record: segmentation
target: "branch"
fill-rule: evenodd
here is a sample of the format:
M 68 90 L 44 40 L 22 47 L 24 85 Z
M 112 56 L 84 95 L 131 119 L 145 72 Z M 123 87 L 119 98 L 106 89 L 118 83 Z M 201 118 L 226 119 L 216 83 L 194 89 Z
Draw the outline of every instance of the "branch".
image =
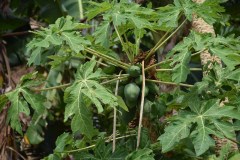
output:
M 126 52 L 128 58 L 131 63 L 133 59 L 130 54 L 126 47 L 125 48 L 124 42 L 121 36 L 118 31 L 117 27 L 114 25 L 113 25 L 119 39 L 123 48 Z
M 67 87 L 73 84 L 71 83 L 68 83 L 64 84 L 56 86 L 45 88 L 37 89 L 39 88 L 32 88 L 33 91 L 38 91 L 36 92 L 42 91 L 46 91 L 55 89 L 59 89 Z M 128 77 L 128 74 L 123 74 L 122 77 L 115 78 L 101 83 L 101 84 L 105 84 L 116 81 L 117 80 L 119 80 L 124 79 Z M 110 78 L 106 76 L 107 77 L 100 77 L 103 78 Z
M 157 45 L 160 45 L 163 40 L 165 39 L 169 32 L 168 30 L 160 39 L 157 43 L 150 51 L 148 54 L 151 55 L 155 52 L 156 52 L 157 49 L 155 49 L 159 46 Z
M 173 71 L 173 69 L 156 69 L 156 72 L 160 72 L 169 71 Z M 190 71 L 202 71 L 202 68 L 190 68 Z
M 89 53 L 90 53 L 96 56 L 100 57 L 106 61 L 109 62 L 109 61 L 117 66 L 122 68 L 125 69 L 129 68 L 130 66 L 130 65 L 123 62 L 117 60 L 113 58 L 102 53 L 96 51 L 90 48 L 86 48 L 85 50 Z
M 112 152 L 114 152 L 116 147 L 116 126 L 117 116 L 117 112 L 116 107 L 114 107 L 114 111 L 113 124 L 113 139 Z M 115 96 L 119 95 L 118 94 L 119 82 L 121 80 L 117 80 L 115 90 Z M 118 76 L 118 78 L 120 78 L 122 70 L 121 70 Z
M 82 0 L 78 0 L 79 9 L 80 19 L 80 20 L 84 19 L 83 10 Z
M 93 144 L 93 145 L 82 148 L 77 149 L 73 150 L 66 151 L 60 152 L 55 152 L 58 153 L 67 153 L 80 152 L 81 151 L 90 149 L 95 147 L 96 145 L 97 144 Z M 118 137 L 117 136 L 116 140 L 125 138 L 137 135 L 135 134 L 131 134 L 129 135 Z M 114 139 L 110 139 L 112 140 L 107 140 L 104 142 L 108 143 Z
M 140 111 L 140 115 L 138 128 L 137 143 L 136 149 L 138 149 L 139 145 L 140 145 L 141 131 L 142 124 L 143 112 L 144 103 L 145 91 L 145 76 L 144 65 L 144 61 L 142 61 L 142 80 L 143 78 L 142 83 L 142 91 L 141 98 Z
M 169 82 L 162 81 L 156 80 L 146 79 L 146 81 L 151 82 L 165 84 L 179 86 L 189 87 L 193 87 L 194 85 L 187 84 L 181 83 L 177 84 L 179 83 Z
M 32 32 L 26 31 L 21 31 L 23 32 L 18 32 L 8 33 L 1 35 L 1 37 L 5 37 L 18 36 L 29 34 Z

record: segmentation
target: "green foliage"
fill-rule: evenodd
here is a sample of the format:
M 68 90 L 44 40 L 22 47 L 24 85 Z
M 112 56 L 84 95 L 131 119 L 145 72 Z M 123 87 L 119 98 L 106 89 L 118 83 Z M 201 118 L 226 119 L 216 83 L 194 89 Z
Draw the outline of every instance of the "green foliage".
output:
M 154 154 L 151 152 L 153 151 L 147 148 L 143 149 L 141 149 L 133 152 L 126 157 L 126 160 L 139 160 L 143 159 L 148 160 L 154 160 Z
M 29 105 L 37 114 L 42 115 L 45 109 L 44 106 L 45 97 L 36 94 L 28 88 L 39 84 L 36 82 L 30 81 L 32 80 L 36 77 L 36 73 L 31 74 L 28 74 L 21 78 L 21 84 L 17 86 L 15 90 L 12 91 L 7 93 L 6 95 L 8 99 L 11 103 L 11 105 L 8 111 L 8 115 L 7 122 L 10 123 L 10 126 L 19 133 L 22 134 L 22 129 L 19 117 L 21 115 L 19 114 L 24 114 L 29 117 L 30 111 Z
M 216 22 L 221 22 L 221 14 L 224 10 L 219 0 L 207 0 L 201 4 L 195 3 L 191 0 L 176 0 L 171 4 L 156 9 L 125 0 L 106 2 L 99 3 L 91 1 L 83 5 L 88 5 L 86 23 L 79 23 L 69 16 L 58 18 L 55 23 L 34 32 L 34 37 L 27 46 L 29 56 L 28 63 L 36 66 L 41 65 L 40 72 L 48 75 L 45 81 L 35 73 L 31 73 L 22 77 L 21 81 L 14 90 L 0 96 L 0 112 L 6 104 L 10 104 L 7 120 L 11 127 L 19 133 L 23 134 L 20 116 L 31 116 L 31 122 L 25 133 L 31 144 L 38 144 L 43 141 L 43 128 L 46 124 L 46 120 L 55 117 L 49 113 L 57 114 L 67 127 L 72 128 L 69 133 L 64 133 L 57 138 L 55 152 L 44 159 L 55 160 L 72 157 L 76 159 L 116 159 L 137 160 L 170 159 L 179 155 L 183 157 L 202 159 L 208 157 L 221 158 L 231 152 L 226 148 L 222 148 L 220 157 L 216 157 L 211 149 L 216 145 L 212 135 L 222 138 L 235 139 L 235 132 L 240 130 L 239 124 L 236 120 L 240 120 L 240 109 L 239 93 L 240 70 L 239 38 L 233 36 L 225 37 L 199 33 L 192 31 L 169 52 L 166 59 L 158 64 L 148 56 L 154 54 L 156 48 L 160 48 L 175 34 L 180 31 L 179 22 L 185 18 L 189 21 L 193 20 L 193 15 L 203 18 L 207 23 L 212 24 Z M 204 65 L 202 70 L 208 73 L 198 82 L 192 85 L 185 84 L 191 69 L 191 63 L 199 60 L 195 56 L 206 50 L 220 58 L 224 65 L 211 64 L 211 69 Z M 143 121 L 141 132 L 140 144 L 137 148 L 135 130 L 138 123 L 140 108 L 140 96 L 143 89 L 142 85 L 144 78 L 141 74 L 141 67 L 145 68 L 146 79 Z M 145 42 L 152 43 L 155 32 L 162 32 L 167 36 L 155 44 L 153 51 Z M 70 11 L 71 6 L 81 2 L 73 0 L 68 2 L 63 2 L 62 6 L 71 15 L 78 18 L 77 13 Z M 177 86 L 169 93 L 161 93 L 158 83 Z M 116 129 L 117 143 L 112 145 L 112 120 L 116 113 Z M 94 125 L 93 119 L 96 115 L 101 127 Z M 151 144 L 158 138 L 159 142 L 155 145 Z M 43 6 L 42 2 L 38 1 L 38 6 Z M 145 66 L 141 66 L 141 61 L 145 61 Z M 51 70 L 45 63 L 52 65 Z M 88 25 L 97 22 L 97 26 Z M 164 153 L 171 151 L 170 156 Z M 111 151 L 115 144 L 115 152 Z M 161 88 L 168 87 L 161 84 Z M 176 113 L 172 115 L 173 109 Z M 51 13 L 48 9 L 46 13 Z
M 66 46 L 76 53 L 77 53 L 82 50 L 84 50 L 84 47 L 91 44 L 89 40 L 87 40 L 83 37 L 80 36 L 79 29 L 88 28 L 89 26 L 85 24 L 77 23 L 76 23 L 72 21 L 72 17 L 68 16 L 65 18 L 60 18 L 56 20 L 55 24 L 50 25 L 48 28 L 42 28 L 42 30 L 35 32 L 36 36 L 27 46 L 30 53 L 31 50 L 31 54 L 27 64 L 31 64 L 40 65 L 44 58 L 41 53 L 45 52 L 48 48 L 53 46 L 57 48 L 59 47 Z M 55 51 L 48 53 L 48 55 L 54 54 L 59 51 L 55 49 Z M 66 55 L 61 55 L 64 56 Z
M 223 137 L 234 138 L 234 130 L 239 130 L 236 128 L 229 122 L 223 119 L 224 117 L 231 118 L 239 119 L 240 113 L 232 106 L 228 106 L 220 107 L 219 100 L 213 99 L 203 102 L 191 104 L 189 107 L 190 111 L 180 111 L 178 115 L 171 118 L 172 123 L 169 126 L 165 128 L 165 134 L 161 135 L 159 139 L 162 145 L 162 151 L 165 152 L 172 150 L 175 145 L 181 140 L 185 138 L 190 137 L 194 146 L 197 157 L 207 151 L 210 147 L 214 146 L 214 141 L 210 135 L 214 135 L 223 138 Z M 194 130 L 190 131 L 192 130 L 194 126 Z
M 190 73 L 188 64 L 189 64 L 191 57 L 192 54 L 205 50 L 208 50 L 213 54 L 219 57 L 227 67 L 230 70 L 234 70 L 236 66 L 240 64 L 239 58 L 240 58 L 239 52 L 238 39 L 239 38 L 233 38 L 233 36 L 227 37 L 220 37 L 222 36 L 212 37 L 211 35 L 207 34 L 200 34 L 195 32 L 191 32 L 189 36 L 184 38 L 183 42 L 180 43 L 175 46 L 172 51 L 170 51 L 168 56 L 171 57 L 174 53 L 173 60 L 171 64 L 173 67 L 174 65 L 172 80 L 177 83 L 186 81 L 187 75 Z
M 65 122 L 70 116 L 74 115 L 72 120 L 71 127 L 74 132 L 78 131 L 80 130 L 82 134 L 86 135 L 88 138 L 92 138 L 94 136 L 95 132 L 92 124 L 91 113 L 89 110 L 89 102 L 92 102 L 97 108 L 99 113 L 103 112 L 103 108 L 102 104 L 107 105 L 114 107 L 118 105 L 117 98 L 113 95 L 96 80 L 103 75 L 100 69 L 93 72 L 96 62 L 92 61 L 86 63 L 80 67 L 76 74 L 76 78 L 74 83 L 66 89 L 64 99 L 67 104 L 65 112 Z
M 174 5 L 172 4 L 162 7 L 161 6 L 158 10 L 158 14 L 159 18 L 158 25 L 164 30 L 171 30 L 177 27 L 178 25 L 178 20 L 181 14 L 184 14 L 188 20 L 192 21 L 192 15 L 195 14 L 199 17 L 203 18 L 207 23 L 212 24 L 219 20 L 221 20 L 221 15 L 219 13 L 224 12 L 224 8 L 219 5 L 219 0 L 206 0 L 203 4 L 199 5 L 200 4 L 195 3 L 191 0 L 174 0 Z

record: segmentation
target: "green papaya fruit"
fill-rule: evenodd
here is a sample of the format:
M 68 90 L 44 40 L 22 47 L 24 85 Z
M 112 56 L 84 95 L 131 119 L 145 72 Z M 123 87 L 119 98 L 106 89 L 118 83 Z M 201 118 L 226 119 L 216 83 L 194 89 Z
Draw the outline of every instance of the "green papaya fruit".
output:
M 124 88 L 124 93 L 125 99 L 132 102 L 133 101 L 137 101 L 140 91 L 140 88 L 134 83 L 131 83 L 127 84 Z
M 137 77 L 141 74 L 141 70 L 140 67 L 134 65 L 130 67 L 127 71 L 128 74 L 132 77 Z

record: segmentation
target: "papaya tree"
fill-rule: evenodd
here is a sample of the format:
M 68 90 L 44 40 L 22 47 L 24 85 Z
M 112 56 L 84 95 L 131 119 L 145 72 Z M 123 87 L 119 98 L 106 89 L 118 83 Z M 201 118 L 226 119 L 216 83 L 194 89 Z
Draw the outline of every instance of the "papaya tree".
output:
M 237 146 L 236 133 L 239 129 L 240 114 L 239 109 L 239 87 L 240 69 L 239 38 L 233 35 L 226 37 L 214 34 L 213 23 L 224 23 L 221 18 L 224 11 L 220 0 L 207 0 L 202 3 L 196 3 L 191 0 L 175 0 L 170 4 L 156 8 L 150 3 L 139 4 L 128 0 L 96 2 L 90 1 L 86 6 L 85 13 L 81 12 L 80 17 L 87 17 L 80 22 L 68 15 L 57 19 L 53 24 L 31 32 L 33 36 L 27 45 L 28 65 L 35 66 L 35 72 L 24 75 L 15 89 L 0 96 L 1 102 L 0 108 L 9 103 L 7 122 L 15 132 L 25 137 L 30 144 L 36 144 L 43 141 L 42 131 L 44 127 L 43 122 L 55 116 L 54 112 L 58 111 L 67 129 L 56 139 L 56 149 L 44 159 L 62 159 L 72 157 L 76 159 L 125 159 L 129 160 L 150 159 L 223 159 L 240 156 L 235 151 L 231 151 L 229 142 L 219 147 L 222 150 L 216 153 L 214 149 L 219 139 L 224 139 Z M 30 123 L 25 131 L 19 115 L 31 117 Z M 176 35 L 180 36 L 166 54 L 166 44 L 173 39 Z M 198 73 L 203 76 L 190 83 L 189 78 Z M 163 85 L 173 87 L 169 92 L 163 92 Z M 49 79 L 54 79 L 56 83 L 50 83 Z M 192 29 L 185 27 L 192 23 Z M 156 40 L 157 34 L 162 36 Z M 187 30 L 186 34 L 182 34 L 184 30 Z

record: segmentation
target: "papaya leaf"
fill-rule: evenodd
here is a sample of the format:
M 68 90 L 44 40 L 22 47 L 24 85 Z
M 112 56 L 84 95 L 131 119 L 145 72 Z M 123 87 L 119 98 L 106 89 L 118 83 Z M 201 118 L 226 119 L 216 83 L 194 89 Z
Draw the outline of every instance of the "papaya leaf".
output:
M 49 27 L 48 28 L 44 28 L 38 31 L 34 32 L 33 32 L 36 36 L 32 41 L 28 43 L 27 48 L 28 48 L 28 52 L 30 55 L 28 62 L 29 65 L 33 64 L 38 65 L 44 60 L 42 53 L 48 51 L 47 54 L 58 54 L 58 50 L 50 49 L 53 45 L 56 49 L 57 47 L 59 48 L 63 46 L 61 45 L 65 45 L 68 47 L 77 54 L 80 51 L 84 50 L 85 46 L 87 46 L 91 44 L 91 42 L 80 35 L 80 31 L 75 31 L 80 28 L 82 29 L 85 28 L 89 28 L 89 26 L 84 24 L 74 22 L 72 18 L 73 17 L 68 16 L 65 18 L 58 18 L 55 23 L 56 24 L 49 25 Z
M 46 125 L 46 123 L 45 119 L 42 118 L 43 115 L 36 114 L 38 113 L 36 111 L 32 117 L 30 124 L 30 125 L 27 130 L 25 134 L 28 139 L 31 145 L 32 144 L 37 144 L 41 143 L 44 139 L 43 134 L 44 134 L 43 127 L 47 126 Z
M 165 31 L 166 31 L 176 28 L 178 25 L 178 21 L 179 15 L 181 12 L 180 8 L 173 5 L 169 5 L 162 7 L 158 8 L 158 13 L 159 17 L 158 24 L 161 29 Z
M 174 122 L 166 128 L 164 129 L 165 133 L 161 135 L 161 136 L 157 139 L 161 141 L 160 142 L 162 147 L 162 152 L 164 153 L 169 151 L 173 149 L 173 148 L 180 140 L 185 138 L 189 136 L 190 132 L 191 121 L 187 120 L 183 120 L 176 122 Z
M 61 39 L 62 37 L 62 40 L 66 42 L 66 44 L 68 44 L 71 49 L 77 53 L 82 50 L 84 50 L 84 46 L 92 44 L 89 42 L 91 41 L 86 40 L 78 34 L 71 32 L 73 33 L 69 32 L 66 32 L 61 34 L 62 35 Z
M 100 114 L 103 110 L 103 105 L 109 105 L 114 107 L 118 105 L 117 98 L 98 82 L 97 79 L 103 75 L 100 69 L 99 69 L 94 72 L 94 68 L 97 62 L 93 61 L 90 61 L 81 66 L 76 74 L 76 79 L 72 86 L 68 87 L 65 92 L 65 101 L 67 104 L 65 112 L 65 122 L 70 116 L 74 115 L 72 120 L 71 127 L 74 132 L 78 130 L 83 134 L 91 138 L 95 133 L 92 122 L 91 113 L 88 107 L 89 101 L 94 104 L 97 108 Z
M 205 0 L 207 1 L 203 1 L 205 2 L 199 5 L 198 4 L 196 8 L 193 9 L 197 9 L 195 11 L 198 16 L 204 19 L 207 23 L 212 24 L 213 24 L 217 21 L 221 21 L 222 17 L 220 13 L 224 12 L 226 10 L 220 5 L 220 1 L 218 0 Z
M 152 150 L 148 148 L 143 148 L 145 149 L 140 149 L 133 152 L 128 155 L 125 159 L 128 160 L 143 160 L 141 159 L 148 160 L 152 160 L 156 159 L 154 157 L 153 151 Z
M 210 135 L 214 135 L 223 138 L 224 136 L 228 137 L 232 137 L 235 130 L 238 130 L 238 128 L 235 128 L 233 124 L 229 123 L 226 118 L 240 119 L 240 112 L 234 107 L 230 106 L 226 106 L 220 107 L 219 100 L 215 99 L 211 99 L 204 102 L 199 101 L 200 105 L 194 104 L 189 104 L 190 111 L 180 111 L 179 114 L 169 120 L 173 122 L 165 128 L 165 133 L 160 136 L 159 139 L 162 146 L 162 151 L 165 152 L 172 150 L 178 143 L 181 140 L 185 138 L 190 137 L 194 146 L 195 150 L 197 156 L 199 156 L 206 152 L 210 147 L 215 145 L 213 140 Z M 195 128 L 192 132 L 190 129 L 194 124 Z
M 183 82 L 186 81 L 187 77 L 187 76 L 190 72 L 188 65 L 189 61 L 190 63 L 191 54 L 188 50 L 188 49 L 185 50 L 175 55 L 173 58 L 174 59 L 172 63 L 170 64 L 173 65 L 174 65 L 173 72 L 172 80 L 177 83 Z
M 107 48 L 109 47 L 110 41 L 109 43 L 110 39 L 110 24 L 108 21 L 104 22 L 103 22 L 100 27 L 99 25 L 98 27 L 94 33 L 93 36 L 97 37 L 96 38 L 95 43 L 98 44 L 99 44 Z
M 87 14 L 88 20 L 94 19 L 93 18 L 95 17 L 99 14 L 107 11 L 113 7 L 111 3 L 106 2 L 98 3 L 91 1 L 87 3 L 91 3 L 89 4 L 94 5 L 94 7 L 90 9 L 89 8 Z
M 231 72 L 228 72 L 225 78 L 227 79 L 234 80 L 239 82 L 240 80 L 240 69 L 237 69 Z
M 21 88 L 19 88 L 15 90 L 6 94 L 6 95 L 11 103 L 11 105 L 8 111 L 7 122 L 8 123 L 10 123 L 10 126 L 20 134 L 22 134 L 22 129 L 19 117 L 20 115 L 20 113 L 24 113 L 25 115 L 29 115 L 30 113 L 30 109 L 29 109 L 27 104 L 21 96 L 20 98 Z
M 56 141 L 56 149 L 55 147 L 54 152 L 63 152 L 65 148 L 67 145 L 71 145 L 72 141 L 73 143 L 73 139 L 72 135 L 68 134 L 70 133 L 65 133 L 65 132 L 59 136 L 58 137 Z
M 117 101 L 119 106 L 123 109 L 128 112 L 129 111 L 128 108 L 125 103 L 121 96 L 117 96 L 118 101 L 117 99 Z
M 193 143 L 196 154 L 198 156 L 202 154 L 208 150 L 209 148 L 210 147 L 215 145 L 215 144 L 214 140 L 213 140 L 210 135 L 211 133 L 212 132 L 208 132 L 208 128 L 207 127 L 203 125 L 202 127 L 197 129 L 198 130 L 194 130 L 197 132 L 196 137 L 193 138 Z
M 22 89 L 21 92 L 23 95 L 23 96 L 25 99 L 38 114 L 42 114 L 44 111 L 45 110 L 43 102 L 44 102 L 45 98 L 46 97 L 42 97 L 44 96 L 37 94 L 39 95 L 34 94 L 33 92 L 26 88 L 27 89 Z
M 230 48 L 223 47 L 219 45 L 218 46 L 212 47 L 210 48 L 210 52 L 216 55 L 221 58 L 221 60 L 225 63 L 227 67 L 231 70 L 235 69 L 235 65 L 236 66 L 240 64 L 240 56 L 239 51 L 230 49 Z

